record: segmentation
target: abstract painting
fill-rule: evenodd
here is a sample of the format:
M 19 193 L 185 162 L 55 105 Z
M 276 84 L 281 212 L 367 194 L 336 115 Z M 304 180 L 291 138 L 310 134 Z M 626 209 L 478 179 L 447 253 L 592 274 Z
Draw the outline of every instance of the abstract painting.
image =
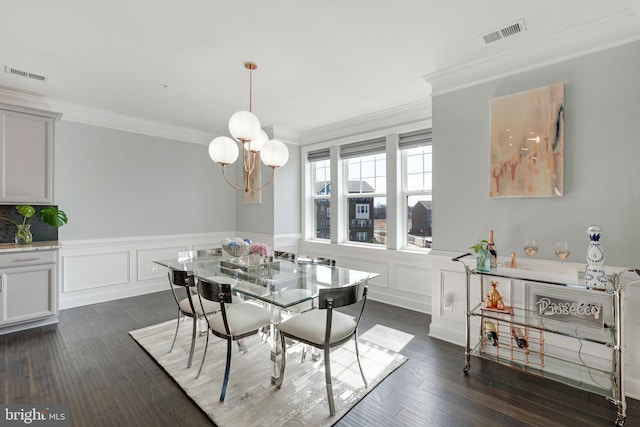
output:
M 563 197 L 564 131 L 564 85 L 559 83 L 553 85 L 491 99 L 490 181 L 489 198 L 514 197 Z

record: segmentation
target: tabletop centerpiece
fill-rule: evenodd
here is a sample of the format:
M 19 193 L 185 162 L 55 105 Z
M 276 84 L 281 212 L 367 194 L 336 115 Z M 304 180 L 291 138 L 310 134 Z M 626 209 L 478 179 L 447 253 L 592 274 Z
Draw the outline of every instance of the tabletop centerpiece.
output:
M 249 253 L 251 242 L 251 240 L 238 237 L 231 239 L 227 237 L 226 239 L 221 242 L 222 249 L 227 253 L 232 256 L 238 259 L 247 256 Z
M 257 242 L 251 244 L 249 248 L 250 264 L 261 264 L 265 261 L 263 260 L 270 255 L 270 250 L 269 246 L 263 243 Z

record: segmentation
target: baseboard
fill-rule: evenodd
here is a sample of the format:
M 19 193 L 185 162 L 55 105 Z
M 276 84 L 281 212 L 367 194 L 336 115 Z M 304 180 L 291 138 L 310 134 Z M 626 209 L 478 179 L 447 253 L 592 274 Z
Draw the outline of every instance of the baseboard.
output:
M 108 289 L 97 292 L 73 294 L 66 294 L 64 300 L 61 299 L 59 310 L 63 310 L 87 305 L 100 303 L 158 292 L 169 290 L 167 278 L 163 278 L 160 283 L 148 284 L 127 289 L 120 288 L 116 289 Z
M 51 316 L 44 319 L 21 323 L 0 328 L 0 335 L 3 335 L 24 330 L 34 328 L 40 327 L 53 324 L 57 324 L 59 321 L 57 316 Z
M 431 299 L 427 296 L 423 296 L 419 299 L 415 299 L 415 295 L 398 295 L 391 292 L 383 292 L 377 291 L 374 287 L 369 286 L 368 298 L 372 300 L 391 305 L 426 314 L 431 314 Z
M 628 376 L 626 376 L 625 383 L 625 394 L 627 398 L 632 398 L 640 401 L 640 379 L 636 378 L 631 378 Z

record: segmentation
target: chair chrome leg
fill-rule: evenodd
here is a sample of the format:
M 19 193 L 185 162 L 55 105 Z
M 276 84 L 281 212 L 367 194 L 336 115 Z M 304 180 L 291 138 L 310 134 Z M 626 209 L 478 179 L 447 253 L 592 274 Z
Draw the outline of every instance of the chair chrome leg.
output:
M 244 339 L 241 339 L 236 341 L 237 342 L 238 350 L 244 354 L 245 354 L 248 352 Z
M 330 358 L 330 347 L 327 346 L 324 350 L 325 366 L 325 372 L 326 386 L 329 406 L 330 412 L 330 416 L 335 416 L 335 408 L 333 396 L 332 383 L 331 377 Z
M 199 316 L 198 319 L 198 336 L 203 336 L 209 332 L 208 325 L 206 326 L 205 326 L 200 323 L 204 323 L 206 325 L 206 320 L 203 316 Z
M 200 367 L 196 376 L 196 379 L 198 379 L 201 373 L 205 360 L 208 348 L 209 334 L 207 333 L 206 341 L 203 356 Z
M 176 340 L 179 328 L 180 322 L 180 316 L 181 314 L 179 309 L 178 308 L 178 313 L 177 320 L 176 329 L 171 347 L 169 351 L 169 353 L 171 353 L 175 345 Z
M 280 333 L 281 347 L 282 351 L 281 352 L 281 360 L 279 376 L 276 382 L 276 386 L 279 390 L 280 389 L 282 384 L 285 370 L 286 360 L 286 339 L 284 335 Z
M 316 361 L 320 360 L 321 356 L 321 354 L 315 347 L 311 347 L 311 360 L 315 362 Z
M 368 384 L 366 379 L 364 375 L 360 360 L 359 350 L 358 345 L 358 341 L 357 332 L 354 336 L 355 340 L 355 347 L 357 360 L 359 368 L 363 381 L 365 385 L 365 388 L 368 388 Z
M 192 364 L 193 354 L 194 354 L 196 338 L 197 334 L 197 316 L 193 316 L 192 338 L 189 356 L 187 366 L 187 368 L 191 368 Z
M 227 353 L 225 371 L 223 383 L 220 397 L 220 401 L 223 402 L 225 397 L 229 378 L 231 358 L 232 346 L 232 339 L 227 337 Z
M 260 330 L 261 342 L 267 342 L 269 338 L 269 328 L 267 327 L 261 327 Z

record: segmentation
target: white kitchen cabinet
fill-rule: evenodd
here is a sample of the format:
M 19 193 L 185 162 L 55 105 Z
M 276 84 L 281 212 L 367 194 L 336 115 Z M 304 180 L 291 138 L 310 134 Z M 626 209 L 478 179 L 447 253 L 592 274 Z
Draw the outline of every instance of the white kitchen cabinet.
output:
M 53 162 L 54 124 L 61 114 L 44 111 L 13 106 L 5 104 L 0 104 L 0 203 L 33 204 L 53 204 Z
M 56 322 L 58 311 L 56 277 L 56 268 L 57 250 L 41 250 L 36 251 L 25 251 L 0 254 L 0 333 L 17 330 L 15 327 L 7 330 L 3 328 L 24 323 L 26 328 L 30 322 L 39 321 L 43 324 Z

